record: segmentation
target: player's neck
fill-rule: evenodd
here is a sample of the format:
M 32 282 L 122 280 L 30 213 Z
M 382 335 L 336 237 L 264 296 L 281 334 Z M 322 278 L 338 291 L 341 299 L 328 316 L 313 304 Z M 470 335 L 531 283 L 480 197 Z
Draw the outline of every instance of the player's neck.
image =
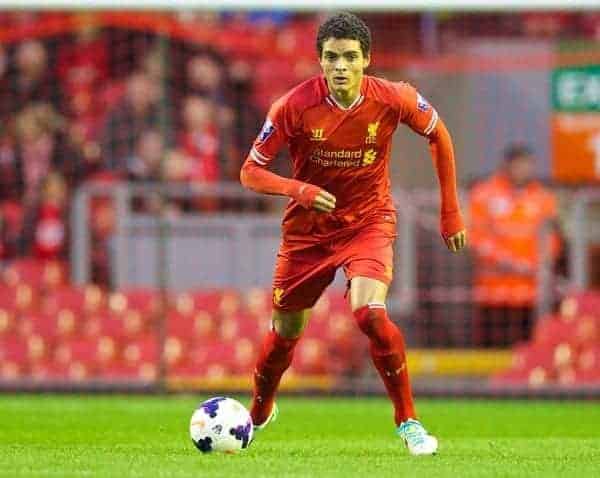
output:
M 338 104 L 345 108 L 348 108 L 355 103 L 360 94 L 361 91 L 362 77 L 361 80 L 356 87 L 350 90 L 336 90 L 329 85 L 328 86 L 329 91 L 331 95 L 335 100 Z

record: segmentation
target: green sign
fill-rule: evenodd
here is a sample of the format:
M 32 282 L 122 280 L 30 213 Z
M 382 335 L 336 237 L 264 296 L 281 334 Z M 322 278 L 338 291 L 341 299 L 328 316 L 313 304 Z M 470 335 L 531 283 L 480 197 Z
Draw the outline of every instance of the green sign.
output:
M 591 66 L 578 67 L 560 68 L 553 71 L 552 76 L 552 101 L 554 111 L 563 112 L 600 112 L 600 65 L 589 65 Z

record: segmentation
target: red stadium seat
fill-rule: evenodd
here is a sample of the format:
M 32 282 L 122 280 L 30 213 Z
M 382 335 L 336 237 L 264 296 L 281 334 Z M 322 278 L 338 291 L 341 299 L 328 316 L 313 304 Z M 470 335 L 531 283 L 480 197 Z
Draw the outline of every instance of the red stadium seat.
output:
M 109 307 L 112 314 L 121 315 L 129 311 L 136 311 L 149 320 L 154 320 L 161 314 L 161 297 L 158 291 L 153 289 L 139 288 L 128 289 L 111 294 L 109 298 Z
M 568 317 L 574 317 L 578 315 L 587 315 L 600 316 L 600 291 L 587 291 L 571 295 L 562 301 L 560 309 L 562 315 Z
M 47 361 L 51 361 L 53 353 L 55 341 L 51 338 L 44 337 L 37 334 L 33 334 L 26 337 L 27 345 L 28 359 L 31 366 Z
M 109 364 L 115 363 L 118 360 L 120 351 L 118 342 L 116 341 L 114 337 L 106 336 L 100 336 L 97 341 L 96 358 L 99 368 L 105 367 Z
M 253 342 L 257 342 L 262 336 L 261 325 L 255 317 L 248 314 L 235 313 L 237 314 L 228 317 L 224 317 L 219 321 L 218 328 L 219 338 L 222 342 L 227 343 L 235 342 L 243 338 L 249 339 Z
M 120 317 L 115 316 L 106 312 L 101 312 L 88 316 L 84 324 L 82 333 L 87 336 L 106 336 L 111 337 L 117 342 L 122 340 L 127 337 L 125 330 L 124 320 Z M 142 324 L 140 320 L 140 327 L 138 333 L 141 333 L 142 328 Z
M 555 345 L 539 345 L 525 344 L 515 348 L 513 358 L 513 370 L 530 370 L 537 367 L 542 367 L 550 372 L 554 367 L 554 361 Z
M 222 291 L 219 298 L 218 313 L 221 318 L 228 318 L 233 316 L 239 313 L 243 306 L 241 297 L 239 293 L 235 290 L 227 290 Z
M 543 345 L 550 346 L 555 346 L 565 341 L 568 341 L 574 339 L 576 334 L 576 318 L 557 315 L 555 316 L 546 316 L 539 319 L 536 324 L 533 331 L 533 342 Z
M 168 327 L 169 333 L 175 336 L 186 337 L 193 343 L 200 342 L 204 343 L 212 341 L 217 338 L 217 320 L 208 312 L 200 310 L 189 316 L 182 315 L 174 311 L 169 317 Z
M 242 313 L 235 316 L 235 320 L 237 320 L 239 326 L 238 333 L 238 337 L 248 339 L 254 343 L 260 343 L 270 326 L 271 320 L 265 316 L 257 317 L 248 313 Z
M 184 316 L 189 316 L 193 315 L 199 311 L 204 311 L 209 313 L 213 316 L 217 316 L 218 312 L 220 297 L 220 291 L 215 289 L 209 290 L 194 290 L 178 294 L 174 298 L 174 306 L 177 312 Z
M 5 335 L 10 334 L 15 331 L 16 327 L 16 323 L 15 312 L 11 310 L 0 309 L 0 338 Z
M 234 348 L 234 344 L 223 344 L 215 341 L 211 343 L 191 348 L 185 361 L 170 370 L 170 374 L 174 376 L 193 376 L 198 377 L 203 376 L 213 378 L 218 378 L 223 377 L 232 372 L 236 367 L 236 362 Z
M 19 314 L 36 310 L 38 303 L 38 298 L 34 290 L 30 285 L 24 284 L 19 284 L 14 286 L 0 285 L 0 310 L 13 315 L 19 315 Z
M 524 344 L 516 347 L 514 351 L 513 364 L 510 369 L 495 376 L 492 383 L 500 384 L 504 382 L 522 383 L 534 386 L 544 385 L 559 380 L 567 384 L 570 380 L 571 371 L 574 367 L 577 351 L 569 344 L 564 342 L 559 344 Z
M 40 313 L 31 313 L 23 316 L 19 323 L 19 332 L 25 336 L 33 334 L 38 335 L 48 340 L 53 340 L 76 335 L 80 331 L 81 323 L 81 319 L 69 310 L 63 310 L 57 315 L 48 315 Z
M 7 335 L 0 338 L 0 363 L 8 362 L 16 364 L 20 367 L 25 367 L 28 363 L 28 351 L 26 339 L 16 334 L 12 335 Z
M 55 364 L 59 366 L 67 366 L 73 363 L 79 363 L 85 366 L 85 375 L 94 375 L 98 366 L 99 344 L 99 339 L 89 338 L 73 338 L 71 339 L 59 342 L 55 345 L 53 357 Z
M 158 363 L 159 357 L 159 347 L 157 335 L 152 334 L 145 334 L 127 342 L 123 346 L 121 359 L 126 364 L 132 366 L 144 363 Z
M 191 317 L 182 315 L 172 308 L 167 314 L 167 333 L 172 336 L 184 338 L 190 338 L 193 334 L 194 327 L 194 323 Z
M 130 338 L 139 336 L 148 332 L 152 328 L 154 324 L 150 322 L 149 317 L 141 314 L 138 310 L 128 310 L 121 314 L 94 314 L 93 319 L 100 317 L 102 321 L 102 333 L 124 340 Z
M 48 261 L 28 258 L 26 259 L 20 259 L 13 262 L 6 268 L 3 274 L 3 278 L 5 283 L 13 287 L 23 283 L 31 286 L 36 289 L 52 289 L 58 287 L 66 282 L 66 268 L 65 264 L 55 261 Z
M 168 367 L 173 367 L 182 362 L 184 362 L 187 357 L 189 346 L 189 342 L 182 337 L 168 336 L 165 341 L 164 348 L 164 358 Z
M 158 367 L 156 363 L 152 362 L 146 362 L 131 365 L 123 363 L 115 363 L 101 368 L 97 376 L 105 380 L 120 380 L 128 382 L 134 381 L 151 382 L 157 379 Z
M 577 357 L 575 376 L 575 382 L 580 384 L 585 383 L 593 383 L 600 384 L 600 344 L 596 344 L 582 350 Z
M 600 344 L 600 315 L 593 316 L 591 315 L 583 315 L 576 318 L 576 327 L 574 341 L 579 347 L 584 347 L 591 346 L 595 344 Z
M 327 350 L 327 345 L 325 341 L 315 338 L 305 338 L 297 344 L 293 360 L 294 370 L 300 374 L 322 374 L 327 372 L 330 361 Z
M 46 363 L 50 361 L 51 345 L 38 335 L 32 335 L 27 337 L 17 334 L 11 336 L 7 335 L 0 338 L 0 378 L 7 379 L 15 379 L 29 376 L 31 370 L 40 364 Z
M 35 380 L 43 382 L 52 381 L 60 381 L 79 382 L 88 380 L 93 378 L 94 374 L 90 372 L 85 364 L 78 362 L 72 362 L 64 364 L 60 364 L 53 362 L 43 362 L 32 367 L 31 372 L 31 377 Z
M 11 361 L 2 361 L 0 364 L 0 380 L 9 381 L 18 379 L 29 375 L 29 371 L 26 369 L 25 365 L 15 362 Z
M 271 294 L 270 289 L 258 288 L 252 288 L 244 293 L 243 301 L 244 311 L 260 320 L 270 319 L 272 311 Z
M 253 370 L 258 352 L 258 345 L 254 342 L 247 338 L 242 338 L 234 344 L 233 350 L 234 358 L 232 364 L 232 372 L 236 374 L 250 374 Z
M 66 309 L 78 314 L 89 314 L 99 312 L 105 305 L 105 296 L 102 290 L 97 286 L 92 284 L 82 287 L 62 287 L 53 291 L 46 296 L 42 306 L 43 311 L 48 314 L 57 314 Z

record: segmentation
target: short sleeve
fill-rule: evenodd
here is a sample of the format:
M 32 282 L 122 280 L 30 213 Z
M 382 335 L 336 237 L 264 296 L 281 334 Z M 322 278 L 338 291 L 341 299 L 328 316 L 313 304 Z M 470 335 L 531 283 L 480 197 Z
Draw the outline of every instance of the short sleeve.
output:
M 437 112 L 429 102 L 413 87 L 406 83 L 395 83 L 395 90 L 396 99 L 400 112 L 399 121 L 407 125 L 420 135 L 427 136 L 433 132 L 437 124 L 439 117 Z
M 277 154 L 289 140 L 292 129 L 292 121 L 284 97 L 274 103 L 271 107 L 262 128 L 254 142 L 250 154 L 251 158 L 260 165 L 267 165 Z

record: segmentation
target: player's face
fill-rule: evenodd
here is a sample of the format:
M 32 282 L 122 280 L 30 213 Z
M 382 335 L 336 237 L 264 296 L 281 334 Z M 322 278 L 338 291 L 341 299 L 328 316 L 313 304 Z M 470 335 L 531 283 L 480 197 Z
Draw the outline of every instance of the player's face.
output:
M 320 63 L 328 84 L 330 90 L 335 97 L 340 101 L 344 103 L 352 103 L 359 93 L 364 69 L 369 65 L 370 57 L 363 54 L 358 40 L 330 38 L 323 42 L 322 54 L 320 59 Z

